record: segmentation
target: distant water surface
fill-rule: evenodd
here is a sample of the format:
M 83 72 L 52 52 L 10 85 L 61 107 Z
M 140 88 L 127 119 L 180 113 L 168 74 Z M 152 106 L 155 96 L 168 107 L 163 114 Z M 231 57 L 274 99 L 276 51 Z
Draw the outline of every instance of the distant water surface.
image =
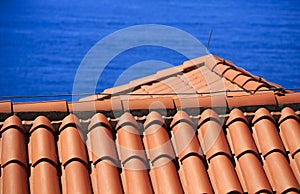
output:
M 226 58 L 255 75 L 261 76 L 272 82 L 278 83 L 285 87 L 290 88 L 300 87 L 300 1 L 279 1 L 275 0 L 261 1 L 218 1 L 214 0 L 206 1 L 140 1 L 136 0 L 128 1 L 105 0 L 95 1 L 43 0 L 18 1 L 14 0 L 2 0 L 0 4 L 0 96 L 8 96 L 54 94 L 72 94 L 73 83 L 77 68 L 85 55 L 94 44 L 109 34 L 117 30 L 134 25 L 143 24 L 161 24 L 173 26 L 190 33 L 206 45 L 210 30 L 214 29 L 209 49 L 211 53 Z M 104 73 L 100 78 L 97 87 L 96 92 L 102 91 L 106 88 L 113 87 L 120 74 L 134 64 L 144 60 L 154 60 L 165 61 L 174 65 L 180 64 L 186 59 L 177 53 L 172 51 L 154 47 L 146 47 L 128 51 L 113 59 Z M 123 82 L 155 72 L 160 67 L 148 67 L 139 75 L 133 75 L 126 78 Z M 14 101 L 61 99 L 71 100 L 70 96 L 41 99 L 12 99 Z

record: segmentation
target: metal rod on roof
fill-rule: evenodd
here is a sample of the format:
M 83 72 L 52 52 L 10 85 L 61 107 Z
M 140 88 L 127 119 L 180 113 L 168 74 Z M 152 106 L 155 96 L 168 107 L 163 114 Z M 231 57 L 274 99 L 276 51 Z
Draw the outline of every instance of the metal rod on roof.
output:
M 207 50 L 209 47 L 211 38 L 213 31 L 213 29 L 211 29 L 210 33 L 207 44 Z
M 0 96 L 0 99 L 4 99 L 31 98 L 40 98 L 59 97 L 63 97 L 82 96 L 99 95 L 118 96 L 130 95 L 135 96 L 154 96 L 173 95 L 192 95 L 199 94 L 197 95 L 205 94 L 209 94 L 226 93 L 226 96 L 228 92 L 256 92 L 275 91 L 273 92 L 280 91 L 290 90 L 295 91 L 300 91 L 300 88 L 266 88 L 268 89 L 254 90 L 247 90 L 243 89 L 231 90 L 222 90 L 206 92 L 190 92 L 184 93 L 186 92 L 172 93 L 158 93 L 154 94 L 144 93 L 118 93 L 114 94 L 102 92 L 98 93 L 92 93 L 72 94 L 50 94 L 30 96 Z

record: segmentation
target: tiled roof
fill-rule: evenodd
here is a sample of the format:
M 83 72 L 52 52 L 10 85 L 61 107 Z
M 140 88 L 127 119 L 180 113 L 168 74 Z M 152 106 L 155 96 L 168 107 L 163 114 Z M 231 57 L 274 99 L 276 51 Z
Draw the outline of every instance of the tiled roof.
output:
M 49 102 L 15 103 L 8 101 L 0 102 L 0 137 L 1 193 L 154 193 L 300 193 L 300 170 L 300 93 L 296 93 L 277 89 L 279 86 L 258 78 L 234 66 L 231 62 L 214 57 L 202 57 L 175 67 L 180 72 L 174 70 L 162 71 L 150 77 L 108 90 L 114 95 L 96 95 L 83 99 L 79 102 L 53 101 Z M 239 93 L 227 91 L 224 95 L 210 95 L 206 92 L 216 88 L 207 89 L 215 82 L 200 85 L 203 74 L 196 70 L 204 68 L 218 76 L 225 85 L 225 90 L 239 89 Z M 118 94 L 135 93 L 141 91 L 155 95 L 125 97 Z M 182 94 L 178 95 L 170 94 L 180 92 L 200 92 L 194 95 Z M 236 75 L 231 74 L 227 71 L 235 71 Z M 163 83 L 171 89 L 164 88 Z M 276 88 L 267 92 L 268 88 Z M 178 89 L 173 89 L 179 84 Z
M 227 96 L 233 96 L 250 95 L 259 92 L 265 91 L 271 88 L 281 88 L 281 86 L 267 81 L 263 78 L 254 76 L 243 69 L 236 67 L 231 61 L 220 58 L 213 55 L 207 55 L 195 59 L 184 62 L 182 65 L 159 71 L 156 74 L 132 81 L 128 84 L 104 90 L 104 93 L 108 93 L 112 95 L 103 94 L 91 96 L 81 99 L 81 101 L 86 101 L 109 98 L 113 95 L 127 94 L 131 94 L 130 98 L 139 99 L 149 98 L 152 93 L 152 97 L 169 96 L 174 97 L 173 93 L 179 94 L 190 93 L 197 94 L 201 96 L 209 96 L 213 93 L 218 93 L 218 91 L 227 91 Z M 147 96 L 138 94 L 149 94 Z M 169 95 L 164 95 L 167 93 L 172 93 Z

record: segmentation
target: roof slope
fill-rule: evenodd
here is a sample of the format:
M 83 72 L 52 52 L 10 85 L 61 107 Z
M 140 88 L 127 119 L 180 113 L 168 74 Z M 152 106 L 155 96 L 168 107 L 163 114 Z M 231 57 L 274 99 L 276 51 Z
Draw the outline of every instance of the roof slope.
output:
M 258 78 L 235 66 L 231 62 L 212 56 L 207 56 L 186 62 L 180 66 L 161 71 L 152 76 L 134 81 L 126 85 L 106 90 L 106 94 L 91 96 L 76 102 L 59 101 L 24 103 L 0 102 L 0 163 L 1 167 L 0 182 L 1 193 L 137 193 L 295 193 L 300 193 L 300 123 L 299 119 L 300 109 L 300 94 L 282 90 L 279 86 Z M 126 95 L 130 93 L 144 95 Z
M 236 67 L 232 62 L 213 55 L 208 55 L 191 60 L 185 62 L 181 65 L 159 71 L 156 74 L 132 81 L 128 84 L 123 85 L 104 90 L 104 94 L 91 96 L 81 99 L 81 101 L 85 101 L 109 98 L 112 96 L 130 94 L 130 99 L 142 99 L 152 97 L 170 96 L 173 97 L 178 95 L 191 94 L 197 94 L 200 96 L 209 96 L 213 94 L 224 93 L 227 91 L 226 95 L 231 96 L 250 95 L 259 92 L 261 92 L 282 88 L 280 85 L 269 82 L 262 78 L 254 76 L 248 72 L 241 68 Z

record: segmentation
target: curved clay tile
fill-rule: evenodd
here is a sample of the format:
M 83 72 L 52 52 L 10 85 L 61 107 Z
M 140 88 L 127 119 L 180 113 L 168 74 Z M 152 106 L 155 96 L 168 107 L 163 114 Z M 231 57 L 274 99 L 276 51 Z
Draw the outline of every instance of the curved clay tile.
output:
M 180 170 L 181 172 L 180 177 L 185 193 L 212 193 L 212 190 L 210 184 L 205 167 L 202 160 L 202 152 L 201 150 L 193 128 L 193 123 L 186 113 L 183 111 L 178 111 L 174 117 L 172 122 L 170 126 L 172 126 L 173 134 L 174 146 L 177 154 L 182 164 Z
M 300 139 L 296 137 L 300 137 L 300 125 L 298 116 L 295 113 L 292 108 L 286 107 L 280 112 L 282 113 L 278 123 L 280 123 L 280 133 L 284 142 L 286 146 L 290 152 L 292 156 L 300 149 Z
M 77 117 L 73 114 L 70 114 L 63 119 L 61 124 L 59 128 L 59 132 L 62 132 L 67 127 L 70 125 L 77 125 L 75 126 L 79 129 L 81 129 L 82 126 L 81 125 Z
M 257 90 L 263 87 L 265 87 L 267 86 L 263 83 L 259 82 L 255 80 L 251 80 L 244 84 L 243 87 L 243 88 L 247 90 L 254 91 L 256 92 Z
M 120 181 L 120 178 L 118 170 L 115 165 L 116 164 L 110 163 L 109 164 L 109 160 L 102 160 L 95 165 L 95 169 L 97 182 L 96 181 L 98 192 L 101 193 L 105 193 L 118 194 L 123 193 L 122 188 Z
M 159 93 L 161 91 L 168 90 L 168 92 L 171 88 L 169 86 L 162 82 L 154 82 L 156 83 L 152 83 L 151 85 L 146 85 L 144 88 L 147 93 Z
M 36 129 L 41 127 L 41 126 L 47 129 L 52 132 L 55 132 L 55 130 L 51 124 L 51 123 L 47 117 L 43 116 L 38 116 L 34 121 L 34 122 L 32 126 L 29 131 L 29 133 L 31 133 L 32 134 Z
M 157 166 L 159 167 L 154 167 L 150 172 L 154 193 L 156 193 L 177 194 L 183 193 L 181 186 L 181 184 L 178 177 L 177 170 L 173 162 L 172 162 L 167 158 L 162 158 L 162 160 L 166 160 L 163 165 Z
M 272 116 L 269 111 L 265 108 L 259 108 L 255 113 L 255 114 L 252 120 L 252 123 L 255 123 L 262 119 L 268 119 L 273 122 L 275 122 L 274 118 Z
M 96 125 L 99 126 L 97 125 L 103 126 L 109 129 L 111 129 L 111 126 L 107 119 L 107 118 L 104 114 L 100 113 L 96 113 L 91 119 L 89 126 L 88 124 L 88 129 L 89 131 L 93 129 Z
M 253 124 L 254 122 L 254 128 L 256 136 L 258 141 L 259 147 L 264 157 L 268 154 L 273 151 L 280 151 L 285 154 L 285 150 L 284 148 L 273 119 L 273 118 L 267 109 L 263 108 L 259 108 L 255 113 L 255 115 L 252 121 Z
M 79 121 L 76 116 L 72 115 L 68 115 L 70 116 L 65 117 L 59 129 L 60 133 L 59 143 L 60 145 L 60 158 L 63 166 L 64 165 L 65 166 L 67 162 L 68 162 L 75 159 L 75 160 L 79 160 L 86 164 L 88 163 L 87 158 L 85 146 L 83 140 L 83 138 L 80 132 L 76 127 L 81 128 Z
M 230 159 L 227 156 L 223 155 L 217 155 L 210 160 L 208 172 L 209 172 L 209 177 L 210 177 L 213 188 L 216 193 L 239 193 L 239 194 L 243 193 L 240 183 Z
M 248 76 L 243 74 L 242 74 L 238 76 L 234 79 L 234 82 L 238 85 L 242 87 L 248 82 L 251 80 L 253 80 L 253 77 Z
M 253 75 L 244 69 L 242 68 L 237 67 L 236 69 L 245 75 L 247 75 L 253 77 Z
M 32 181 L 31 185 L 32 187 L 30 188 L 32 193 L 54 194 L 58 194 L 60 193 L 60 189 L 58 179 L 56 166 L 50 163 L 42 161 L 43 162 L 38 163 L 38 165 L 33 168 L 31 176 L 34 177 L 30 180 Z
M 153 111 L 151 112 L 147 115 L 147 116 L 146 120 L 144 124 L 145 129 L 149 127 L 148 126 L 157 123 L 155 124 L 163 125 L 165 124 L 164 120 L 160 114 L 157 112 Z M 155 132 L 154 130 L 153 132 Z
M 145 162 L 147 161 L 146 156 L 142 142 L 138 129 L 138 125 L 131 114 L 127 112 L 121 116 L 116 128 L 118 128 L 117 137 L 117 143 L 119 154 L 120 160 L 121 158 L 122 163 L 124 163 L 129 159 L 133 157 L 137 157 L 141 159 Z
M 4 166 L 11 162 L 17 162 L 21 164 L 25 167 L 27 166 L 27 155 L 26 146 L 27 146 L 25 141 L 24 128 L 22 127 L 20 119 L 16 116 L 12 116 L 5 120 L 5 121 L 2 128 L 1 127 L 2 137 L 1 165 Z
M 244 122 L 247 126 L 249 124 L 248 121 L 244 115 L 242 111 L 236 108 L 234 109 L 230 112 L 230 114 L 228 120 L 226 121 L 226 125 L 228 126 L 236 121 L 240 122 Z
M 146 168 L 144 161 L 139 158 L 135 158 L 131 159 L 127 162 L 124 165 L 122 175 L 123 173 L 123 184 L 125 184 L 124 188 L 124 192 L 127 193 L 133 193 L 131 194 L 138 193 L 153 193 L 149 177 L 148 171 Z
M 252 153 L 246 153 L 239 158 L 238 161 L 241 171 L 246 187 L 248 193 L 260 193 L 268 191 L 268 193 L 272 194 L 272 190 L 261 163 L 257 157 L 257 156 Z
M 214 63 L 206 64 L 205 63 L 206 67 L 207 67 L 211 70 L 212 70 L 217 66 L 223 64 L 224 64 L 225 60 L 223 59 L 215 61 L 212 62 Z
M 231 66 L 226 64 L 219 64 L 215 66 L 212 70 L 217 73 L 217 74 L 222 75 L 227 71 L 230 69 L 235 69 Z
M 180 169 L 180 177 L 182 185 L 183 188 L 185 193 L 213 193 L 210 182 L 208 177 L 207 172 L 202 160 L 199 157 L 192 155 L 183 160 Z
M 226 139 L 222 128 L 220 124 L 220 120 L 218 116 L 214 111 L 210 109 L 206 109 L 201 115 L 201 117 L 198 123 L 199 128 L 198 129 L 198 137 L 200 144 L 200 145 L 208 160 L 212 157 L 218 154 L 224 154 L 228 156 L 229 157 L 231 157 L 231 153 Z
M 237 70 L 233 69 L 229 69 L 225 72 L 224 72 L 223 76 L 227 78 L 229 80 L 233 82 L 238 76 L 243 75 L 243 73 Z
M 115 128 L 118 129 L 124 125 L 132 125 L 136 128 L 138 128 L 138 124 L 137 123 L 133 117 L 129 112 L 125 112 L 120 118 L 120 119 L 117 124 Z
M 198 142 L 193 125 L 194 125 L 190 118 L 188 116 L 184 111 L 178 111 L 175 115 L 170 125 L 173 131 L 174 149 L 175 147 L 176 154 L 179 158 L 181 160 L 187 155 L 192 153 L 195 154 L 199 155 L 201 157 L 203 155 Z
M 153 187 L 155 193 L 181 193 L 182 191 L 181 185 L 178 176 L 176 167 L 172 160 L 175 156 L 174 157 L 174 152 L 167 132 L 165 128 L 164 122 L 160 114 L 156 112 L 152 112 L 148 114 L 148 115 L 146 120 L 144 124 L 145 128 L 144 136 L 144 140 L 149 157 L 152 164 L 152 167 L 150 171 L 151 179 Z
M 99 161 L 99 159 L 109 158 L 111 160 L 116 163 L 117 163 L 118 159 L 117 158 L 116 148 L 111 130 L 111 127 L 107 119 L 103 114 L 99 113 L 97 113 L 92 117 L 91 122 L 88 127 L 89 130 L 87 142 L 91 143 L 86 145 L 89 145 L 89 148 L 92 153 L 92 159 L 94 164 Z
M 119 129 L 117 133 L 117 137 L 118 149 L 120 158 L 123 165 L 122 172 L 123 176 L 122 180 L 125 193 L 151 193 L 151 185 L 148 174 L 146 162 L 147 162 L 146 156 L 140 135 L 138 129 L 138 124 L 130 113 L 124 113 L 121 117 L 118 123 L 117 128 Z
M 299 184 L 296 179 L 286 158 L 282 153 L 278 152 L 273 152 L 266 157 L 265 160 L 269 173 L 269 179 L 272 179 L 271 183 L 277 193 L 284 193 L 287 191 L 292 189 L 297 191 L 300 192 L 300 189 Z
M 122 193 L 122 189 L 120 181 L 119 173 L 116 165 L 118 161 L 117 156 L 115 144 L 112 136 L 111 127 L 106 117 L 100 113 L 96 113 L 92 118 L 90 123 L 88 127 L 89 131 L 88 136 L 88 140 L 86 140 L 90 142 L 90 148 L 92 152 L 92 159 L 95 166 L 96 177 L 96 182 L 99 193 Z
M 92 193 L 90 184 L 88 171 L 86 165 L 79 161 L 73 161 L 66 165 L 64 170 L 65 172 L 65 185 L 62 185 L 68 193 L 72 194 L 75 193 L 81 193 L 88 194 Z
M 299 172 L 300 166 L 300 152 L 298 152 L 294 155 L 293 159 L 289 159 L 291 160 L 289 161 L 294 164 L 293 165 L 291 164 L 291 166 L 294 168 L 292 169 L 299 183 L 300 181 L 300 170 Z M 295 163 L 293 163 L 294 162 L 292 160 L 294 160 Z
M 1 177 L 2 181 L 1 187 L 1 192 L 5 194 L 7 193 L 16 194 L 27 194 L 29 189 L 28 186 L 27 171 L 25 167 L 20 165 L 21 164 L 14 163 L 10 163 L 4 167 L 1 168 L 3 168 Z
M 202 112 L 200 119 L 198 122 L 198 127 L 199 127 L 203 124 L 209 120 L 213 120 L 219 123 L 221 123 L 221 121 L 217 113 L 211 109 L 206 109 L 206 110 Z
M 164 122 L 161 116 L 158 112 L 152 112 L 147 115 L 147 118 L 144 124 L 145 129 L 144 136 L 147 151 L 149 155 L 150 160 L 154 166 L 159 165 L 160 165 L 159 159 L 163 156 L 168 157 L 171 159 L 175 157 L 172 145 L 171 146 L 171 141 L 167 132 L 165 128 Z
M 10 128 L 15 128 L 19 130 L 24 133 L 25 133 L 25 129 L 23 127 L 21 123 L 21 121 L 18 116 L 12 115 L 14 116 L 11 116 L 5 120 L 3 125 L 0 131 L 2 132 L 0 133 L 4 133 L 4 131 Z
M 232 143 L 233 151 L 237 158 L 239 158 L 244 152 L 248 152 L 250 151 L 257 154 L 258 155 L 257 149 L 251 134 L 248 126 L 248 122 L 243 113 L 238 109 L 235 109 L 230 112 L 230 115 L 226 123 L 230 137 Z
M 31 136 L 30 135 L 31 157 L 31 162 L 34 167 L 38 161 L 45 159 L 52 161 L 56 166 L 57 162 L 57 158 L 55 141 L 53 131 L 54 133 L 54 129 L 47 118 L 43 116 L 40 116 L 36 118 L 32 127 L 30 130 Z

